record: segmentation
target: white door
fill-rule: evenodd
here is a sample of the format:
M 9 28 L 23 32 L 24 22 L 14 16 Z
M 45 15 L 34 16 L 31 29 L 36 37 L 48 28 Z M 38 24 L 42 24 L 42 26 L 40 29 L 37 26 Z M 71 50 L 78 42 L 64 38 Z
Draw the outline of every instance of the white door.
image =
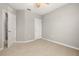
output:
M 10 47 L 16 40 L 16 15 L 9 12 L 8 13 L 8 47 Z
M 37 18 L 35 18 L 35 39 L 40 39 L 41 38 L 42 26 L 41 19 Z
M 8 48 L 9 47 L 16 41 L 16 15 L 10 12 L 8 12 L 5 10 L 3 10 L 2 13 L 2 45 L 4 49 L 6 44 Z M 6 18 L 6 14 L 7 12 L 7 16 Z M 7 41 L 6 42 L 6 40 L 7 40 Z

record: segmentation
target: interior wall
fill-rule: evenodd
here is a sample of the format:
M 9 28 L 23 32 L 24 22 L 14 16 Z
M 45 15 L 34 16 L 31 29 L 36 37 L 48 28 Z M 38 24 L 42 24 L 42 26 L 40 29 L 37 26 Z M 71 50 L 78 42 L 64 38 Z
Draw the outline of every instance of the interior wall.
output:
M 2 15 L 1 17 L 2 13 L 1 8 L 0 10 L 0 48 L 2 48 Z
M 19 40 L 23 41 L 21 40 L 24 40 L 24 27 L 25 21 L 25 17 L 24 13 L 25 15 L 24 11 L 22 11 L 18 10 L 17 12 L 16 10 L 16 37 L 17 35 L 16 39 L 17 41 Z
M 43 34 L 42 32 L 43 39 L 44 38 L 54 41 L 61 42 L 68 45 L 79 48 L 79 4 L 70 4 L 66 5 L 53 11 L 54 12 L 49 13 L 43 17 L 42 26 L 43 24 L 42 28 L 43 32 L 42 30 Z
M 29 12 L 27 12 L 24 10 L 17 10 L 16 13 L 17 16 L 15 17 L 17 18 L 16 23 L 17 29 L 16 33 L 17 37 L 17 41 L 23 41 L 34 40 L 35 38 L 35 26 L 34 28 L 35 24 L 34 26 L 34 20 L 36 17 L 40 18 L 40 16 L 34 14 Z

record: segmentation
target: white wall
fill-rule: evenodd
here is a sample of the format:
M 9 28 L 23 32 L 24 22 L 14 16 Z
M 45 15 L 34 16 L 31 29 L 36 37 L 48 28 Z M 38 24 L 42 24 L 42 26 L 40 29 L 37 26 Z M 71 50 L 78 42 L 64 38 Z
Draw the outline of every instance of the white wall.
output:
M 16 15 L 17 21 L 16 19 L 17 32 L 16 33 L 17 37 L 17 41 L 26 41 L 35 39 L 35 31 L 34 33 L 35 29 L 34 25 L 35 26 L 34 24 L 34 20 L 36 17 L 40 18 L 40 16 L 27 12 L 24 10 L 17 10 L 16 13 L 17 17 Z
M 43 17 L 43 22 L 42 20 L 43 28 L 42 26 L 43 30 L 42 28 L 43 31 L 43 35 L 42 33 L 44 39 L 45 38 L 54 41 L 52 40 L 59 42 L 61 42 L 68 45 L 79 48 L 79 4 L 70 4 L 68 5 L 67 5 L 57 9 L 54 11 L 48 14 Z
M 2 12 L 0 8 L 0 48 L 2 48 Z
M 23 11 L 18 11 L 20 10 L 16 11 L 16 20 L 17 18 L 16 23 L 16 37 L 17 35 L 16 39 L 17 41 L 19 40 L 23 41 L 21 40 L 25 40 L 24 37 L 24 32 L 25 28 L 24 30 L 25 20 L 25 12 Z

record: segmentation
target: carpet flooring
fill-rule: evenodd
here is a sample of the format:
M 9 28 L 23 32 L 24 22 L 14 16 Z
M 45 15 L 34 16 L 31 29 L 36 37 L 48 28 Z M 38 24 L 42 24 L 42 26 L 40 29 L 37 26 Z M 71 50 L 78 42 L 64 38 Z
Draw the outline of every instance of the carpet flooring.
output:
M 50 42 L 46 40 L 40 39 L 27 43 L 17 43 L 13 44 L 10 48 L 7 48 L 1 51 L 0 52 L 0 56 L 79 56 L 79 51 L 74 49 L 69 48 L 61 45 L 59 45 L 55 43 Z

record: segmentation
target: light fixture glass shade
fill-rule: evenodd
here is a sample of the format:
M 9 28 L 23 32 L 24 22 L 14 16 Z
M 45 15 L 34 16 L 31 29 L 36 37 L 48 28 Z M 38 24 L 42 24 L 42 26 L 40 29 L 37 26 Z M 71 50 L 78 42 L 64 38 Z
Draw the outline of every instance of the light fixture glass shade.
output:
M 48 4 L 46 3 L 34 3 L 34 7 L 37 8 L 44 8 L 48 6 Z

